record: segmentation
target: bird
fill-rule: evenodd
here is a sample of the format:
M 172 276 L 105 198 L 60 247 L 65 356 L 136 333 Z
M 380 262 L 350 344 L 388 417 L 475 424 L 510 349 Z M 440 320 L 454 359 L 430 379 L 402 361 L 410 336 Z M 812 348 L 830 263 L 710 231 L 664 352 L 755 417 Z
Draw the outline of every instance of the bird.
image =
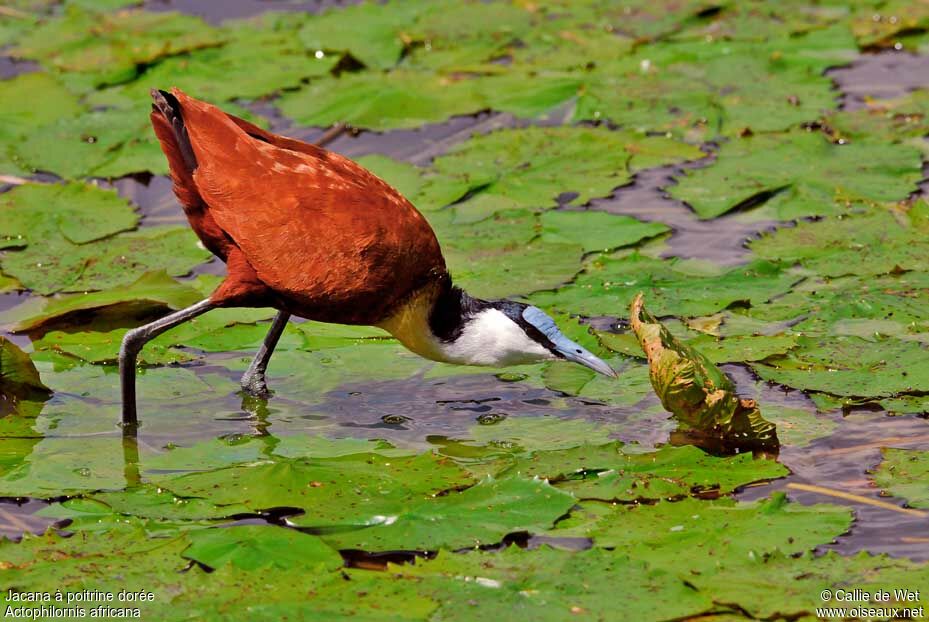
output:
M 145 343 L 171 328 L 213 309 L 227 307 L 271 307 L 277 310 L 268 333 L 240 382 L 244 392 L 257 397 L 270 397 L 265 374 L 274 348 L 292 315 L 321 322 L 382 327 L 404 346 L 425 359 L 462 365 L 499 367 L 552 360 L 568 360 L 615 379 L 617 373 L 605 362 L 564 335 L 550 316 L 535 306 L 512 300 L 486 300 L 471 296 L 453 283 L 436 236 L 425 217 L 396 189 L 357 163 L 318 145 L 277 135 L 174 88 L 169 91 L 152 89 L 151 125 L 169 165 L 174 192 L 201 244 L 227 265 L 227 276 L 206 299 L 125 333 L 118 356 L 124 426 L 137 426 L 136 360 Z

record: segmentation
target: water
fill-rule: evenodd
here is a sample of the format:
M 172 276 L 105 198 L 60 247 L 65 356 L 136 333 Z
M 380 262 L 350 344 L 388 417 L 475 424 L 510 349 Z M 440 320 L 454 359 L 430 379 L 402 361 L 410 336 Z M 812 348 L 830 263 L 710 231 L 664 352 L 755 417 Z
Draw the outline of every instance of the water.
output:
M 826 74 L 835 81 L 842 94 L 841 105 L 842 109 L 853 110 L 864 108 L 867 99 L 891 99 L 903 96 L 910 91 L 921 88 L 929 88 L 929 65 L 924 57 L 906 52 L 885 52 L 877 54 L 866 55 L 846 67 L 829 70 Z
M 520 383 L 499 382 L 491 373 L 438 379 L 410 378 L 402 380 L 344 385 L 324 395 L 305 422 L 308 427 L 318 423 L 335 436 L 386 439 L 403 446 L 439 447 L 463 436 L 482 417 L 525 417 L 558 416 L 614 425 L 621 440 L 653 446 L 666 442 L 673 426 L 658 408 L 655 396 L 628 408 L 604 406 Z M 839 413 L 821 414 L 836 421 L 835 431 L 805 447 L 783 445 L 778 458 L 792 473 L 786 478 L 740 491 L 738 498 L 750 501 L 784 489 L 792 500 L 805 504 L 832 503 L 852 507 L 857 518 L 849 532 L 825 548 L 846 553 L 864 550 L 929 560 L 929 524 L 926 519 L 870 504 L 799 489 L 795 485 L 812 485 L 902 507 L 903 501 L 882 495 L 868 479 L 868 470 L 878 465 L 882 445 L 929 450 L 929 424 L 920 416 L 891 417 L 882 412 L 858 410 L 843 416 Z M 747 260 L 746 240 L 780 225 L 748 211 L 701 222 L 687 205 L 670 198 L 665 192 L 681 169 L 709 164 L 711 156 L 681 167 L 666 167 L 640 171 L 631 183 L 616 189 L 610 197 L 593 200 L 586 208 L 664 222 L 672 228 L 664 255 L 706 260 L 734 266 Z M 509 115 L 488 112 L 454 119 L 412 130 L 349 133 L 338 138 L 329 148 L 353 158 L 376 152 L 424 166 L 473 134 L 524 124 Z M 182 444 L 234 434 L 260 436 L 275 432 L 276 410 L 289 404 L 283 397 L 274 397 L 264 409 L 249 407 L 233 390 L 214 405 L 213 416 L 202 415 L 195 424 L 178 428 L 169 422 L 147 421 L 138 433 L 141 446 L 160 448 L 170 441 Z M 843 106 L 851 110 L 863 106 L 866 99 L 896 97 L 913 88 L 929 86 L 929 62 L 904 52 L 867 56 L 847 67 L 828 72 L 841 90 Z M 253 15 L 269 10 L 317 11 L 343 3 L 322 1 L 246 0 L 218 3 L 207 0 L 150 0 L 145 5 L 152 10 L 174 10 L 199 15 L 212 22 Z M 186 223 L 184 215 L 173 196 L 168 177 L 134 176 L 111 182 L 119 193 L 139 205 L 143 226 Z M 743 366 L 726 366 L 740 393 L 770 404 L 813 411 L 813 405 L 803 393 L 761 383 Z M 37 499 L 0 500 L 0 535 L 15 537 L 25 532 L 42 532 L 53 521 L 34 516 L 46 503 Z M 297 127 L 280 115 L 271 102 L 250 105 L 253 111 L 267 117 L 276 131 L 314 142 L 324 129 Z M 360 567 L 382 567 L 389 561 L 406 561 L 411 553 L 398 552 L 375 555 L 347 550 L 347 564 Z M 511 541 L 530 547 L 546 543 L 581 549 L 591 544 L 584 538 L 525 537 L 515 533 Z M 205 360 L 188 366 L 200 375 L 224 374 L 232 384 L 236 375 L 210 361 L 241 354 L 209 355 Z M 0 77 L 8 77 L 39 68 L 0 56 Z M 0 313 L 23 301 L 24 294 L 0 295 Z M 216 260 L 197 269 L 198 273 L 224 274 L 224 266 Z M 284 512 L 273 516 L 239 518 L 240 522 L 270 521 L 282 525 Z M 590 322 L 602 328 L 615 324 L 615 318 L 594 318 Z M 6 335 L 25 348 L 29 345 L 28 335 Z M 554 113 L 548 123 L 562 123 L 563 113 Z M 132 473 L 132 454 L 127 454 L 126 472 Z M 114 425 L 107 434 L 118 440 L 120 432 Z

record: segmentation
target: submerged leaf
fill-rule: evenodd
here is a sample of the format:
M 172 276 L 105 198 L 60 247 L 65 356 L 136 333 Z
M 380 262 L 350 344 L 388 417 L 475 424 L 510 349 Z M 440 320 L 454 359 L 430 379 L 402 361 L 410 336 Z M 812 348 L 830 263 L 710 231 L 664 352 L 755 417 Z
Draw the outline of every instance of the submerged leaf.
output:
M 735 393 L 735 388 L 729 378 L 699 352 L 677 340 L 656 318 L 646 311 L 641 293 L 633 301 L 630 311 L 631 326 L 648 358 L 651 382 L 663 406 L 687 427 L 735 443 L 778 445 L 775 426 L 763 418 L 754 400 L 739 398 Z

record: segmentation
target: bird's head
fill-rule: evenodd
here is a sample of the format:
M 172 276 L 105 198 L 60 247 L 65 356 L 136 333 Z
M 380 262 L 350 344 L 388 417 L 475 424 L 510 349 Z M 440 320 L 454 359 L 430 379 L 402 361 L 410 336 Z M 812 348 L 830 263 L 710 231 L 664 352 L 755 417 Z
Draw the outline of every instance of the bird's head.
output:
M 500 367 L 552 360 L 566 360 L 580 364 L 607 376 L 616 377 L 616 373 L 602 360 L 564 335 L 551 317 L 536 307 L 515 301 L 503 300 L 486 301 L 474 298 L 457 287 L 447 287 L 439 295 L 423 305 L 414 302 L 384 326 L 397 337 L 410 349 L 430 359 L 458 364 Z

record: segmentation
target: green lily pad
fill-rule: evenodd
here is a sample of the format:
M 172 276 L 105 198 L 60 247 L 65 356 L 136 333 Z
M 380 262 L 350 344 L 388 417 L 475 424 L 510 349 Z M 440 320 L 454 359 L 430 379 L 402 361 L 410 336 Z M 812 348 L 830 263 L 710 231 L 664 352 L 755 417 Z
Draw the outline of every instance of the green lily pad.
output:
M 116 233 L 134 228 L 140 219 L 130 203 L 112 191 L 81 183 L 68 183 L 63 185 L 53 184 L 26 184 L 19 186 L 4 194 L 0 200 L 0 215 L 4 223 L 4 230 L 0 240 L 0 248 L 14 248 L 31 245 L 38 246 L 47 254 L 51 254 L 44 245 L 56 245 L 66 242 L 79 245 L 103 239 Z
M 383 516 L 364 529 L 326 535 L 323 539 L 339 548 L 348 548 L 372 551 L 409 549 L 422 550 L 449 548 L 477 547 L 497 543 L 508 533 L 524 531 L 536 532 L 547 528 L 574 505 L 576 499 L 571 495 L 556 489 L 543 481 L 509 477 L 500 480 L 486 479 L 463 491 L 421 501 L 412 504 L 395 515 Z
M 199 497 L 218 505 L 243 504 L 253 510 L 259 510 L 285 506 L 305 509 L 307 513 L 293 520 L 316 527 L 336 525 L 358 527 L 379 523 L 382 517 L 394 515 L 406 505 L 444 490 L 469 483 L 469 476 L 449 461 L 426 454 L 414 457 L 387 457 L 377 454 L 356 454 L 328 459 L 281 459 L 174 477 L 158 477 L 159 485 L 182 497 Z
M 491 426 L 478 425 L 470 427 L 467 439 L 471 444 L 489 446 L 511 453 L 518 453 L 539 450 L 552 450 L 576 447 L 589 443 L 608 442 L 613 431 L 609 426 L 594 423 L 581 419 L 562 419 L 552 416 L 543 417 L 510 417 Z
M 348 53 L 357 61 L 372 69 L 387 69 L 396 66 L 411 37 L 407 33 L 412 23 L 419 15 L 428 10 L 426 6 L 416 2 L 394 0 L 387 5 L 376 3 L 368 3 L 330 10 L 306 20 L 298 34 L 300 40 L 310 51 Z
M 855 44 L 846 28 L 836 27 L 788 37 L 775 36 L 765 41 L 737 41 L 711 36 L 692 41 L 685 40 L 645 46 L 634 55 L 598 66 L 583 89 L 574 113 L 575 120 L 609 120 L 624 127 L 642 132 L 666 132 L 695 141 L 713 137 L 719 134 L 733 136 L 745 131 L 773 131 L 784 130 L 819 116 L 822 112 L 837 107 L 830 81 L 821 74 L 830 66 L 848 63 L 856 57 Z
M 496 615 L 505 610 L 510 619 L 521 622 L 554 622 L 580 616 L 590 616 L 594 619 L 611 619 L 617 616 L 616 585 L 623 585 L 622 615 L 638 620 L 659 620 L 664 615 L 680 619 L 713 608 L 711 599 L 676 580 L 673 569 L 657 566 L 640 558 L 619 555 L 599 548 L 577 552 L 561 551 L 545 546 L 526 551 L 513 546 L 502 551 L 459 554 L 442 551 L 435 560 L 414 565 L 391 566 L 390 571 L 420 584 L 418 591 L 431 596 L 441 603 L 438 615 L 449 621 L 462 622 Z M 603 582 L 591 577 L 610 577 Z
M 781 220 L 827 214 L 836 211 L 832 204 L 840 200 L 892 201 L 904 199 L 914 190 L 921 177 L 921 159 L 918 150 L 907 146 L 860 142 L 842 145 L 831 143 L 824 135 L 814 132 L 792 132 L 787 134 L 751 136 L 732 141 L 721 147 L 716 161 L 710 167 L 692 170 L 678 179 L 678 184 L 669 188 L 670 195 L 690 204 L 701 219 L 716 218 L 738 207 L 766 198 Z
M 83 530 L 96 529 L 91 522 L 100 521 L 102 530 L 109 529 L 112 521 L 129 517 L 147 519 L 154 521 L 173 521 L 175 526 L 183 526 L 185 521 L 191 521 L 193 527 L 206 520 L 225 518 L 248 512 L 244 506 L 215 506 L 202 500 L 180 498 L 149 485 L 145 485 L 121 491 L 100 492 L 71 499 L 45 507 L 38 513 L 41 517 L 71 520 L 70 527 Z
M 255 99 L 286 89 L 297 88 L 305 79 L 326 76 L 339 59 L 333 55 L 318 56 L 297 41 L 292 28 L 280 28 L 265 26 L 251 20 L 240 22 L 226 22 L 223 34 L 225 41 L 222 45 L 164 59 L 148 69 L 131 82 L 104 89 L 91 94 L 88 98 L 90 104 L 112 106 L 132 110 L 136 118 L 148 123 L 147 115 L 138 115 L 139 108 L 150 104 L 150 89 L 154 86 L 160 88 L 176 87 L 200 99 L 223 105 L 224 110 L 231 110 L 227 102 L 238 99 Z
M 134 173 L 145 172 L 161 175 L 168 174 L 167 162 L 151 129 L 148 115 L 139 113 L 139 107 L 131 110 L 117 111 L 95 111 L 74 117 L 64 118 L 30 132 L 12 148 L 16 158 L 30 169 L 51 172 L 65 178 L 76 179 L 90 176 L 112 178 Z
M 788 474 L 787 469 L 771 459 L 753 459 L 749 453 L 726 458 L 714 457 L 693 446 L 674 447 L 666 446 L 655 452 L 626 451 L 621 443 L 613 442 L 605 445 L 585 445 L 569 449 L 550 451 L 537 451 L 528 456 L 519 458 L 509 470 L 522 475 L 544 477 L 561 489 L 570 492 L 579 498 L 612 501 L 654 500 L 692 495 L 727 494 L 742 486 L 755 482 L 783 477 Z
M 29 135 L 38 128 L 62 118 L 67 118 L 82 111 L 83 107 L 76 96 L 63 86 L 53 77 L 44 73 L 28 73 L 0 82 L 0 141 L 4 142 L 0 154 L 0 172 L 17 174 L 31 171 L 19 158 L 12 148 L 24 137 Z
M 873 275 L 910 270 L 929 270 L 925 243 L 927 228 L 911 215 L 880 208 L 861 215 L 830 217 L 814 222 L 800 222 L 796 227 L 780 229 L 751 242 L 751 249 L 757 256 L 788 262 L 798 262 L 804 267 L 824 276 L 835 277 L 852 274 L 861 275 Z
M 152 63 L 164 57 L 196 49 L 220 44 L 222 39 L 218 32 L 197 18 L 176 13 L 153 13 L 137 10 L 102 13 L 86 11 L 71 5 L 59 17 L 45 21 L 20 40 L 10 53 L 15 56 L 39 61 L 50 71 L 63 73 L 76 84 L 89 89 L 93 87 L 128 81 L 136 76 L 140 66 Z
M 507 3 L 469 3 L 442 2 L 435 3 L 422 13 L 408 29 L 410 38 L 423 45 L 412 47 L 404 65 L 431 69 L 448 73 L 459 71 L 485 71 L 492 74 L 500 68 L 491 61 L 506 54 L 510 45 L 517 41 L 521 41 L 541 22 L 546 21 L 537 15 L 538 11 L 533 7 Z
M 761 363 L 753 363 L 753 369 L 763 379 L 805 390 L 821 391 L 840 396 L 892 397 L 899 393 L 929 391 L 929 369 L 926 365 L 926 346 L 920 343 L 889 338 L 879 338 L 874 341 L 853 337 L 799 337 L 797 348 L 780 357 L 772 357 Z
M 878 3 L 877 6 L 864 6 L 857 11 L 851 23 L 851 28 L 861 48 L 893 48 L 903 33 L 925 31 L 929 26 L 929 11 L 925 6 L 912 4 L 903 0 L 891 0 Z
M 643 222 L 627 216 L 591 211 L 557 211 L 545 211 L 540 218 L 542 229 L 542 241 L 548 243 L 577 243 L 583 246 L 585 252 L 608 251 L 621 247 L 633 245 L 644 239 L 658 235 L 669 230 L 666 225 L 656 222 Z
M 94 332 L 83 330 L 78 332 L 50 331 L 32 344 L 36 351 L 52 350 L 70 355 L 92 363 L 112 363 L 116 361 L 122 340 L 128 329 L 115 329 L 110 331 Z M 195 358 L 188 353 L 168 347 L 162 344 L 149 342 L 138 356 L 139 363 L 152 364 L 161 364 L 185 362 Z
M 808 551 L 843 534 L 851 526 L 852 514 L 847 508 L 830 505 L 805 506 L 788 502 L 784 493 L 775 493 L 771 498 L 751 503 L 739 503 L 729 499 L 706 501 L 687 499 L 677 502 L 660 502 L 654 505 L 618 505 L 612 516 L 605 516 L 591 535 L 599 546 L 612 547 L 633 557 L 652 550 L 651 559 L 681 564 L 682 553 L 687 552 L 687 559 L 683 563 L 682 574 L 694 571 L 710 571 L 719 565 L 735 566 L 776 553 L 793 554 Z
M 685 343 L 697 349 L 711 362 L 715 364 L 733 362 L 760 361 L 774 355 L 784 354 L 796 345 L 796 335 L 741 335 L 721 337 L 703 334 L 682 336 L 674 334 Z M 633 333 L 614 333 L 597 331 L 597 336 L 601 344 L 610 350 L 624 355 L 643 359 L 647 358 Z
M 197 291 L 172 279 L 164 271 L 143 274 L 134 282 L 117 289 L 80 294 L 62 295 L 52 298 L 34 297 L 4 313 L 3 320 L 15 331 L 30 330 L 63 322 L 77 313 L 92 310 L 96 311 L 131 308 L 153 309 L 166 308 L 176 310 L 192 305 L 203 298 Z
M 929 508 L 929 491 L 924 483 L 929 475 L 929 452 L 918 450 L 903 449 L 884 447 L 881 451 L 883 460 L 873 475 L 874 483 L 882 489 L 895 496 L 906 500 L 910 507 Z
M 825 122 L 837 138 L 849 140 L 880 140 L 884 142 L 903 142 L 920 149 L 921 138 L 929 132 L 929 90 L 919 89 L 893 99 L 867 99 L 861 109 L 836 111 L 825 118 Z
M 473 138 L 434 160 L 432 170 L 444 176 L 462 179 L 471 198 L 455 206 L 459 212 L 470 210 L 473 202 L 491 201 L 511 207 L 551 207 L 559 195 L 566 192 L 577 193 L 570 203 L 583 204 L 593 198 L 608 195 L 613 189 L 630 181 L 632 172 L 640 167 L 675 163 L 704 156 L 697 148 L 661 137 L 643 137 L 628 133 L 611 131 L 604 128 L 530 128 L 494 132 Z
M 820 557 L 809 554 L 799 557 L 777 554 L 754 560 L 752 565 L 727 564 L 721 571 L 694 577 L 693 584 L 702 592 L 712 594 L 719 602 L 740 603 L 740 608 L 759 619 L 775 616 L 795 617 L 806 616 L 813 618 L 817 617 L 816 608 L 826 606 L 820 595 L 824 589 L 829 589 L 830 599 L 853 584 L 863 593 L 874 594 L 880 590 L 892 595 L 897 586 L 904 586 L 906 591 L 921 591 L 910 603 L 893 599 L 881 604 L 890 609 L 925 606 L 922 592 L 929 583 L 926 565 L 887 556 L 873 556 L 865 552 L 848 557 L 831 552 Z M 810 593 L 816 596 L 811 604 Z M 829 605 L 839 602 L 830 600 Z M 878 605 L 872 600 L 869 605 Z
M 252 571 L 271 565 L 284 569 L 296 567 L 303 569 L 316 566 L 317 571 L 333 570 L 342 567 L 342 558 L 336 551 L 325 544 L 317 537 L 281 527 L 252 525 L 241 525 L 232 527 L 197 531 L 190 534 L 191 544 L 182 555 L 214 569 L 226 564 L 231 564 L 244 570 Z
M 422 178 L 422 169 L 416 165 L 396 160 L 380 154 L 370 154 L 355 159 L 356 162 L 375 174 L 401 192 L 406 197 L 412 200 L 418 193 L 424 182 Z M 417 206 L 422 210 L 433 208 L 443 207 L 443 205 L 428 206 L 421 204 Z
M 104 489 L 121 489 L 129 484 L 124 474 L 123 452 L 120 440 L 116 438 L 85 438 L 77 443 L 73 438 L 43 438 L 33 447 L 30 454 L 20 463 L 0 476 L 0 494 L 7 497 L 51 498 Z
M 121 234 L 103 241 L 78 245 L 62 240 L 53 246 L 30 246 L 22 251 L 7 253 L 2 260 L 3 270 L 16 278 L 26 287 L 40 294 L 98 290 L 131 284 L 143 274 L 155 270 L 164 270 L 173 277 L 189 273 L 192 268 L 210 258 L 213 254 L 201 248 L 195 234 L 188 227 L 152 227 L 135 232 Z
M 596 256 L 586 262 L 585 269 L 569 286 L 554 292 L 541 292 L 530 297 L 534 305 L 593 316 L 615 316 L 620 309 L 626 309 L 638 292 L 644 292 L 657 315 L 700 316 L 716 312 L 736 304 L 756 305 L 786 292 L 801 278 L 787 273 L 779 264 L 766 261 L 759 261 L 724 272 L 709 275 L 689 272 L 690 267 L 686 262 L 661 260 L 635 253 L 624 257 Z
M 475 112 L 485 107 L 482 98 L 477 94 L 469 81 L 443 77 L 427 72 L 398 71 L 387 73 L 368 72 L 356 73 L 344 73 L 339 77 L 317 79 L 303 89 L 282 95 L 276 102 L 284 114 L 301 124 L 327 126 L 340 122 L 346 122 L 354 126 L 379 130 L 416 127 L 424 123 L 443 121 L 450 116 Z

